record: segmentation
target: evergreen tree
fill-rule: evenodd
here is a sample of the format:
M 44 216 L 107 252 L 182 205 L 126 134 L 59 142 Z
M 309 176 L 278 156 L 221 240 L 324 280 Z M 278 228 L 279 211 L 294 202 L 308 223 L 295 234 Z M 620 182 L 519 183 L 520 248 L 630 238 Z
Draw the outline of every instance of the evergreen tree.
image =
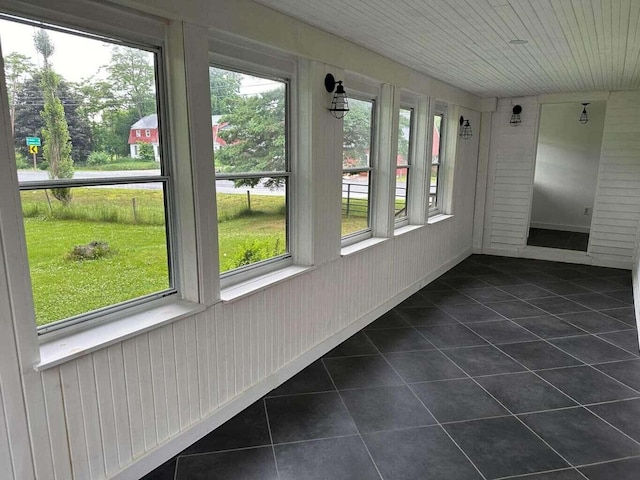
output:
M 68 126 L 65 116 L 63 105 L 57 95 L 57 90 L 60 83 L 60 78 L 53 70 L 49 60 L 54 51 L 54 46 L 45 30 L 40 29 L 34 36 L 34 43 L 37 51 L 43 56 L 44 68 L 41 76 L 40 85 L 44 99 L 44 108 L 40 114 L 44 122 L 42 133 L 44 141 L 43 150 L 43 155 L 48 164 L 50 179 L 73 178 L 73 161 L 71 157 L 71 143 Z M 51 190 L 54 197 L 66 205 L 71 201 L 71 193 L 69 188 L 56 188 Z

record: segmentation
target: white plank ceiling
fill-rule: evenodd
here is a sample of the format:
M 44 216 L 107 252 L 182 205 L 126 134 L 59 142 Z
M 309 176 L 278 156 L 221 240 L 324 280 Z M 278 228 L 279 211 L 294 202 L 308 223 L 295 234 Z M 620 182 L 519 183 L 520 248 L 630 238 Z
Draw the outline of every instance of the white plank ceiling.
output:
M 255 0 L 262 4 L 353 42 L 422 72 L 480 96 L 518 96 L 551 93 L 639 89 L 640 85 L 640 0 L 314 0 Z M 513 45 L 508 42 L 515 39 L 528 41 L 522 45 Z

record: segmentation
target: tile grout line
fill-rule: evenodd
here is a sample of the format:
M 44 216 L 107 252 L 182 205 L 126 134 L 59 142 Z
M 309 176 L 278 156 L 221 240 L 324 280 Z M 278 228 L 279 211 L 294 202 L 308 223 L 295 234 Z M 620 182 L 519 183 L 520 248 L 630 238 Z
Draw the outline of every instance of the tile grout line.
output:
M 468 377 L 471 380 L 480 388 L 484 391 L 509 413 L 509 415 L 513 417 L 543 443 L 569 466 L 574 466 L 565 457 L 558 452 L 545 440 L 527 425 L 522 420 L 487 390 L 459 365 L 442 351 L 439 352 L 446 356 L 445 357 L 465 373 Z M 527 367 L 521 364 L 527 371 L 531 371 Z M 496 348 L 493 344 L 488 345 Z M 513 359 L 516 363 L 520 363 Z M 534 471 L 529 473 L 535 473 Z
M 277 458 L 275 452 L 275 448 L 273 440 L 273 437 L 271 429 L 269 416 L 267 407 L 266 403 L 267 397 L 264 395 L 262 399 L 263 409 L 265 413 L 266 421 L 270 439 L 271 447 L 277 478 L 280 479 L 280 475 L 278 465 Z
M 339 398 L 345 410 L 351 419 L 353 423 L 356 430 L 357 434 L 369 457 L 373 465 L 381 480 L 385 479 L 380 471 L 378 466 L 373 457 L 362 436 L 360 429 L 357 424 L 345 402 L 335 382 L 322 358 L 321 357 L 321 362 L 327 375 L 332 383 Z
M 434 426 L 438 426 L 452 442 L 470 463 L 484 480 L 488 480 L 486 476 L 480 470 L 458 443 L 443 426 L 441 422 L 437 418 L 417 395 L 410 386 L 393 366 L 385 356 L 373 342 L 372 343 L 380 355 L 388 365 L 400 379 L 403 383 L 403 384 L 432 417 L 436 423 Z M 423 426 L 420 428 L 426 428 L 429 426 Z M 466 374 L 462 369 L 460 370 Z M 427 339 L 430 344 L 431 342 Z M 415 327 L 413 327 L 415 331 Z
M 549 341 L 551 339 L 548 339 L 541 337 L 534 332 L 516 324 L 518 326 L 528 331 L 549 345 L 559 350 L 565 354 L 583 363 L 583 364 L 592 368 L 594 364 L 586 362 Z M 500 349 L 500 346 L 489 341 L 476 332 L 474 330 L 474 333 L 482 338 L 490 344 L 499 350 L 513 360 L 521 364 L 530 371 L 535 374 L 535 371 L 530 369 L 523 364 L 512 357 L 507 353 Z M 599 372 L 616 382 L 639 393 L 640 393 L 640 390 L 637 390 L 612 377 L 604 372 L 596 369 Z M 579 327 L 576 327 L 586 332 L 586 335 L 580 335 L 564 337 L 559 338 L 572 338 L 584 336 L 590 336 L 600 340 L 600 337 L 598 337 L 594 334 L 587 332 L 583 329 Z M 537 308 L 551 316 L 558 318 L 553 314 L 539 307 L 524 300 L 521 301 Z M 601 338 L 601 340 L 625 352 L 633 355 L 638 359 L 638 354 L 633 354 Z M 546 382 L 545 379 L 536 374 L 541 379 Z M 491 307 L 484 305 L 487 308 L 491 309 Z M 516 343 L 527 343 L 525 342 L 513 342 Z M 623 361 L 626 359 L 619 359 L 619 361 Z M 595 363 L 595 364 L 604 363 L 604 362 Z M 528 318 L 534 318 L 532 317 L 525 317 Z M 631 360 L 630 358 L 626 360 Z M 512 321 L 512 323 L 516 323 Z
M 538 378 L 569 398 L 577 404 L 577 406 L 571 408 L 583 408 L 599 419 L 631 440 L 636 444 L 640 445 L 640 441 L 633 438 L 588 408 L 589 405 L 593 406 L 598 403 L 584 404 L 576 399 L 566 392 L 565 392 L 558 387 L 554 385 L 546 379 L 542 377 L 535 371 L 530 369 L 525 365 L 501 349 L 500 349 L 499 345 L 496 345 L 489 342 L 489 344 L 514 361 L 526 368 L 528 372 L 534 374 Z M 603 372 L 601 372 L 590 365 L 583 362 L 583 365 L 577 365 L 564 367 L 568 369 L 571 368 L 580 368 L 587 367 L 592 369 L 604 375 L 619 384 L 639 394 L 640 396 L 640 391 L 639 391 L 628 386 Z M 532 431 L 534 431 L 524 423 L 517 415 L 524 415 L 524 413 L 520 414 L 515 414 L 511 413 L 519 420 Z M 560 350 L 564 353 L 573 357 L 582 362 L 579 358 L 575 357 L 552 344 L 551 345 Z M 477 382 L 475 382 L 497 401 L 499 401 L 480 384 Z M 621 399 L 617 401 L 630 400 L 639 397 L 634 397 L 633 398 Z M 488 341 L 484 337 L 480 337 L 486 341 Z M 548 412 L 535 412 L 538 413 L 549 413 Z M 511 412 L 511 410 L 507 408 L 508 411 Z M 599 403 L 605 403 L 604 401 Z M 554 410 L 560 410 L 559 408 Z M 551 368 L 550 370 L 555 370 Z M 548 411 L 553 411 L 553 409 Z M 501 405 L 503 404 L 499 402 Z M 572 465 L 571 463 L 568 464 Z M 456 364 L 460 368 L 460 367 Z

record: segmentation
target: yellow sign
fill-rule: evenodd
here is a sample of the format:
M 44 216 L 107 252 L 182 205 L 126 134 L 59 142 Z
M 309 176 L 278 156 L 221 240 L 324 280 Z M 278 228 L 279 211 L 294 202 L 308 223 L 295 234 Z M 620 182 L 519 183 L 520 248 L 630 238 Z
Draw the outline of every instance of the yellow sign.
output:
M 29 153 L 34 155 L 38 153 L 38 146 L 36 145 L 29 145 Z

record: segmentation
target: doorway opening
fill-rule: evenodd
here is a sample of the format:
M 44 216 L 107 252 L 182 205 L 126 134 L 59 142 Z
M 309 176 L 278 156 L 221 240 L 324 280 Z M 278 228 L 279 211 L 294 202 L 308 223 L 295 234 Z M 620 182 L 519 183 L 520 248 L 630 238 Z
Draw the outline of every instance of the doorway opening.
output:
M 587 108 L 588 120 L 585 124 L 578 121 L 583 108 L 580 103 L 552 104 L 543 104 L 541 110 L 534 180 L 532 206 L 527 245 L 587 252 L 588 249 L 590 230 L 594 206 L 603 132 L 606 101 L 590 102 Z

